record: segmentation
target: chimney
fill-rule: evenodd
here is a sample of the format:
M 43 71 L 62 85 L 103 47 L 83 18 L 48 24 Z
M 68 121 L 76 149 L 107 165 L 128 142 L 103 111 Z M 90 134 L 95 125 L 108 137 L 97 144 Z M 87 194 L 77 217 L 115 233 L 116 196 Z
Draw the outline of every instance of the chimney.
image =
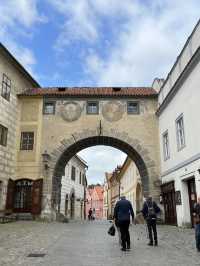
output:
M 161 88 L 164 83 L 164 79 L 156 78 L 155 78 L 152 84 L 152 88 L 158 92 L 159 93 Z

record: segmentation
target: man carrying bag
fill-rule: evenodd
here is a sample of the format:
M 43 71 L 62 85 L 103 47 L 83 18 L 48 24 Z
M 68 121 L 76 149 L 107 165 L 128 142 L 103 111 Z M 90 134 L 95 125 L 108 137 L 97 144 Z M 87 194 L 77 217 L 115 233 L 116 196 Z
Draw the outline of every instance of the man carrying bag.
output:
M 130 237 L 129 230 L 130 220 L 130 216 L 132 216 L 132 222 L 134 219 L 134 214 L 132 206 L 130 201 L 126 200 L 126 199 L 123 195 L 118 202 L 116 204 L 114 210 L 114 217 L 115 223 L 117 220 L 117 225 L 118 225 L 120 229 L 122 246 L 121 250 L 123 251 L 130 250 Z

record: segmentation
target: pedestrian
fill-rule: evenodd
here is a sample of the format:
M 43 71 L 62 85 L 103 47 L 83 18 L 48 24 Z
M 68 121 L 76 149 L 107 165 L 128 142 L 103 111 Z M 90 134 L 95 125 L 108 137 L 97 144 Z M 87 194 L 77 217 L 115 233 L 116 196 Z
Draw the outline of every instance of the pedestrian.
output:
M 96 212 L 94 207 L 92 213 L 92 219 L 95 220 L 96 216 Z
M 118 202 L 116 204 L 114 210 L 114 221 L 118 223 L 117 224 L 120 230 L 121 236 L 121 242 L 122 246 L 121 250 L 123 251 L 130 250 L 130 237 L 129 230 L 130 220 L 130 216 L 132 216 L 132 222 L 134 219 L 134 214 L 132 206 L 130 202 L 131 201 L 126 200 L 125 196 L 122 196 Z
M 143 208 L 141 212 L 142 212 L 147 225 L 149 237 L 149 241 L 148 245 L 151 246 L 153 246 L 153 237 L 154 239 L 154 245 L 156 246 L 158 245 L 157 232 L 157 225 L 156 227 L 157 221 L 157 214 L 161 211 L 157 204 L 153 201 L 151 196 L 149 196 L 146 200 L 143 205 Z M 152 233 L 153 230 L 153 235 Z
M 117 229 L 118 235 L 119 243 L 120 247 L 122 245 L 121 236 L 119 224 L 117 219 L 118 218 L 114 219 L 114 223 Z M 118 200 L 115 202 L 115 206 L 117 204 Z
M 193 215 L 195 218 L 195 233 L 196 247 L 198 252 L 200 252 L 200 197 L 198 197 L 197 202 L 194 207 Z
M 88 212 L 88 219 L 91 220 L 92 218 L 92 209 L 90 208 Z

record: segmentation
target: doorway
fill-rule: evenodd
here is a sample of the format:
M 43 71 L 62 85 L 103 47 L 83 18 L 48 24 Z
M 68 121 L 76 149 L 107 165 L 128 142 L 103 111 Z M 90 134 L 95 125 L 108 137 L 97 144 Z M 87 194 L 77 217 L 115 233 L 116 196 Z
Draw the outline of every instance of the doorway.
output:
M 161 186 L 163 201 L 165 213 L 165 223 L 171 225 L 177 225 L 177 217 L 176 210 L 175 193 L 174 182 L 170 182 L 166 184 L 164 184 Z
M 189 203 L 190 208 L 191 222 L 193 228 L 194 225 L 194 218 L 193 214 L 194 206 L 197 201 L 196 188 L 195 182 L 195 178 L 192 178 L 187 181 L 188 187 Z
M 32 186 L 33 182 L 32 181 L 27 179 L 22 179 L 24 180 L 19 180 L 15 182 L 14 202 L 14 212 L 17 212 L 28 213 L 32 211 Z
M 73 192 L 70 198 L 70 218 L 73 219 L 74 219 L 75 209 L 75 196 Z

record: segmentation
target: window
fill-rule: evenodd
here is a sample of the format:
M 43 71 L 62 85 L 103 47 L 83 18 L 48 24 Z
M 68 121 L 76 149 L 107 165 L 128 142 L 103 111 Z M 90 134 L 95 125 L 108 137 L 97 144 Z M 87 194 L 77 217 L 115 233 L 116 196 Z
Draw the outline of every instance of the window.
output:
M 23 150 L 33 150 L 34 140 L 34 132 L 22 132 L 21 135 L 21 140 L 20 149 Z
M 85 174 L 82 174 L 82 184 L 84 187 L 85 183 Z
M 11 80 L 4 74 L 3 73 L 2 86 L 2 91 L 1 93 L 2 97 L 9 101 L 10 99 L 11 84 Z
M 139 102 L 127 102 L 127 113 L 130 114 L 139 114 Z
M 166 160 L 170 158 L 169 144 L 169 140 L 168 131 L 166 131 L 163 135 L 163 148 L 164 156 L 164 160 Z
M 87 102 L 87 114 L 98 114 L 99 112 L 99 107 L 98 102 Z
M 185 137 L 184 130 L 183 115 L 182 115 L 178 117 L 176 121 L 176 125 L 177 141 L 178 151 L 184 148 L 185 146 Z
M 82 174 L 80 171 L 79 178 L 79 184 L 81 184 Z
M 45 102 L 44 105 L 43 113 L 46 114 L 55 114 L 55 102 Z
M 7 145 L 7 139 L 8 129 L 2 125 L 0 123 L 0 145 L 5 146 Z
M 76 177 L 76 169 L 73 165 L 71 169 L 71 180 L 75 181 Z

